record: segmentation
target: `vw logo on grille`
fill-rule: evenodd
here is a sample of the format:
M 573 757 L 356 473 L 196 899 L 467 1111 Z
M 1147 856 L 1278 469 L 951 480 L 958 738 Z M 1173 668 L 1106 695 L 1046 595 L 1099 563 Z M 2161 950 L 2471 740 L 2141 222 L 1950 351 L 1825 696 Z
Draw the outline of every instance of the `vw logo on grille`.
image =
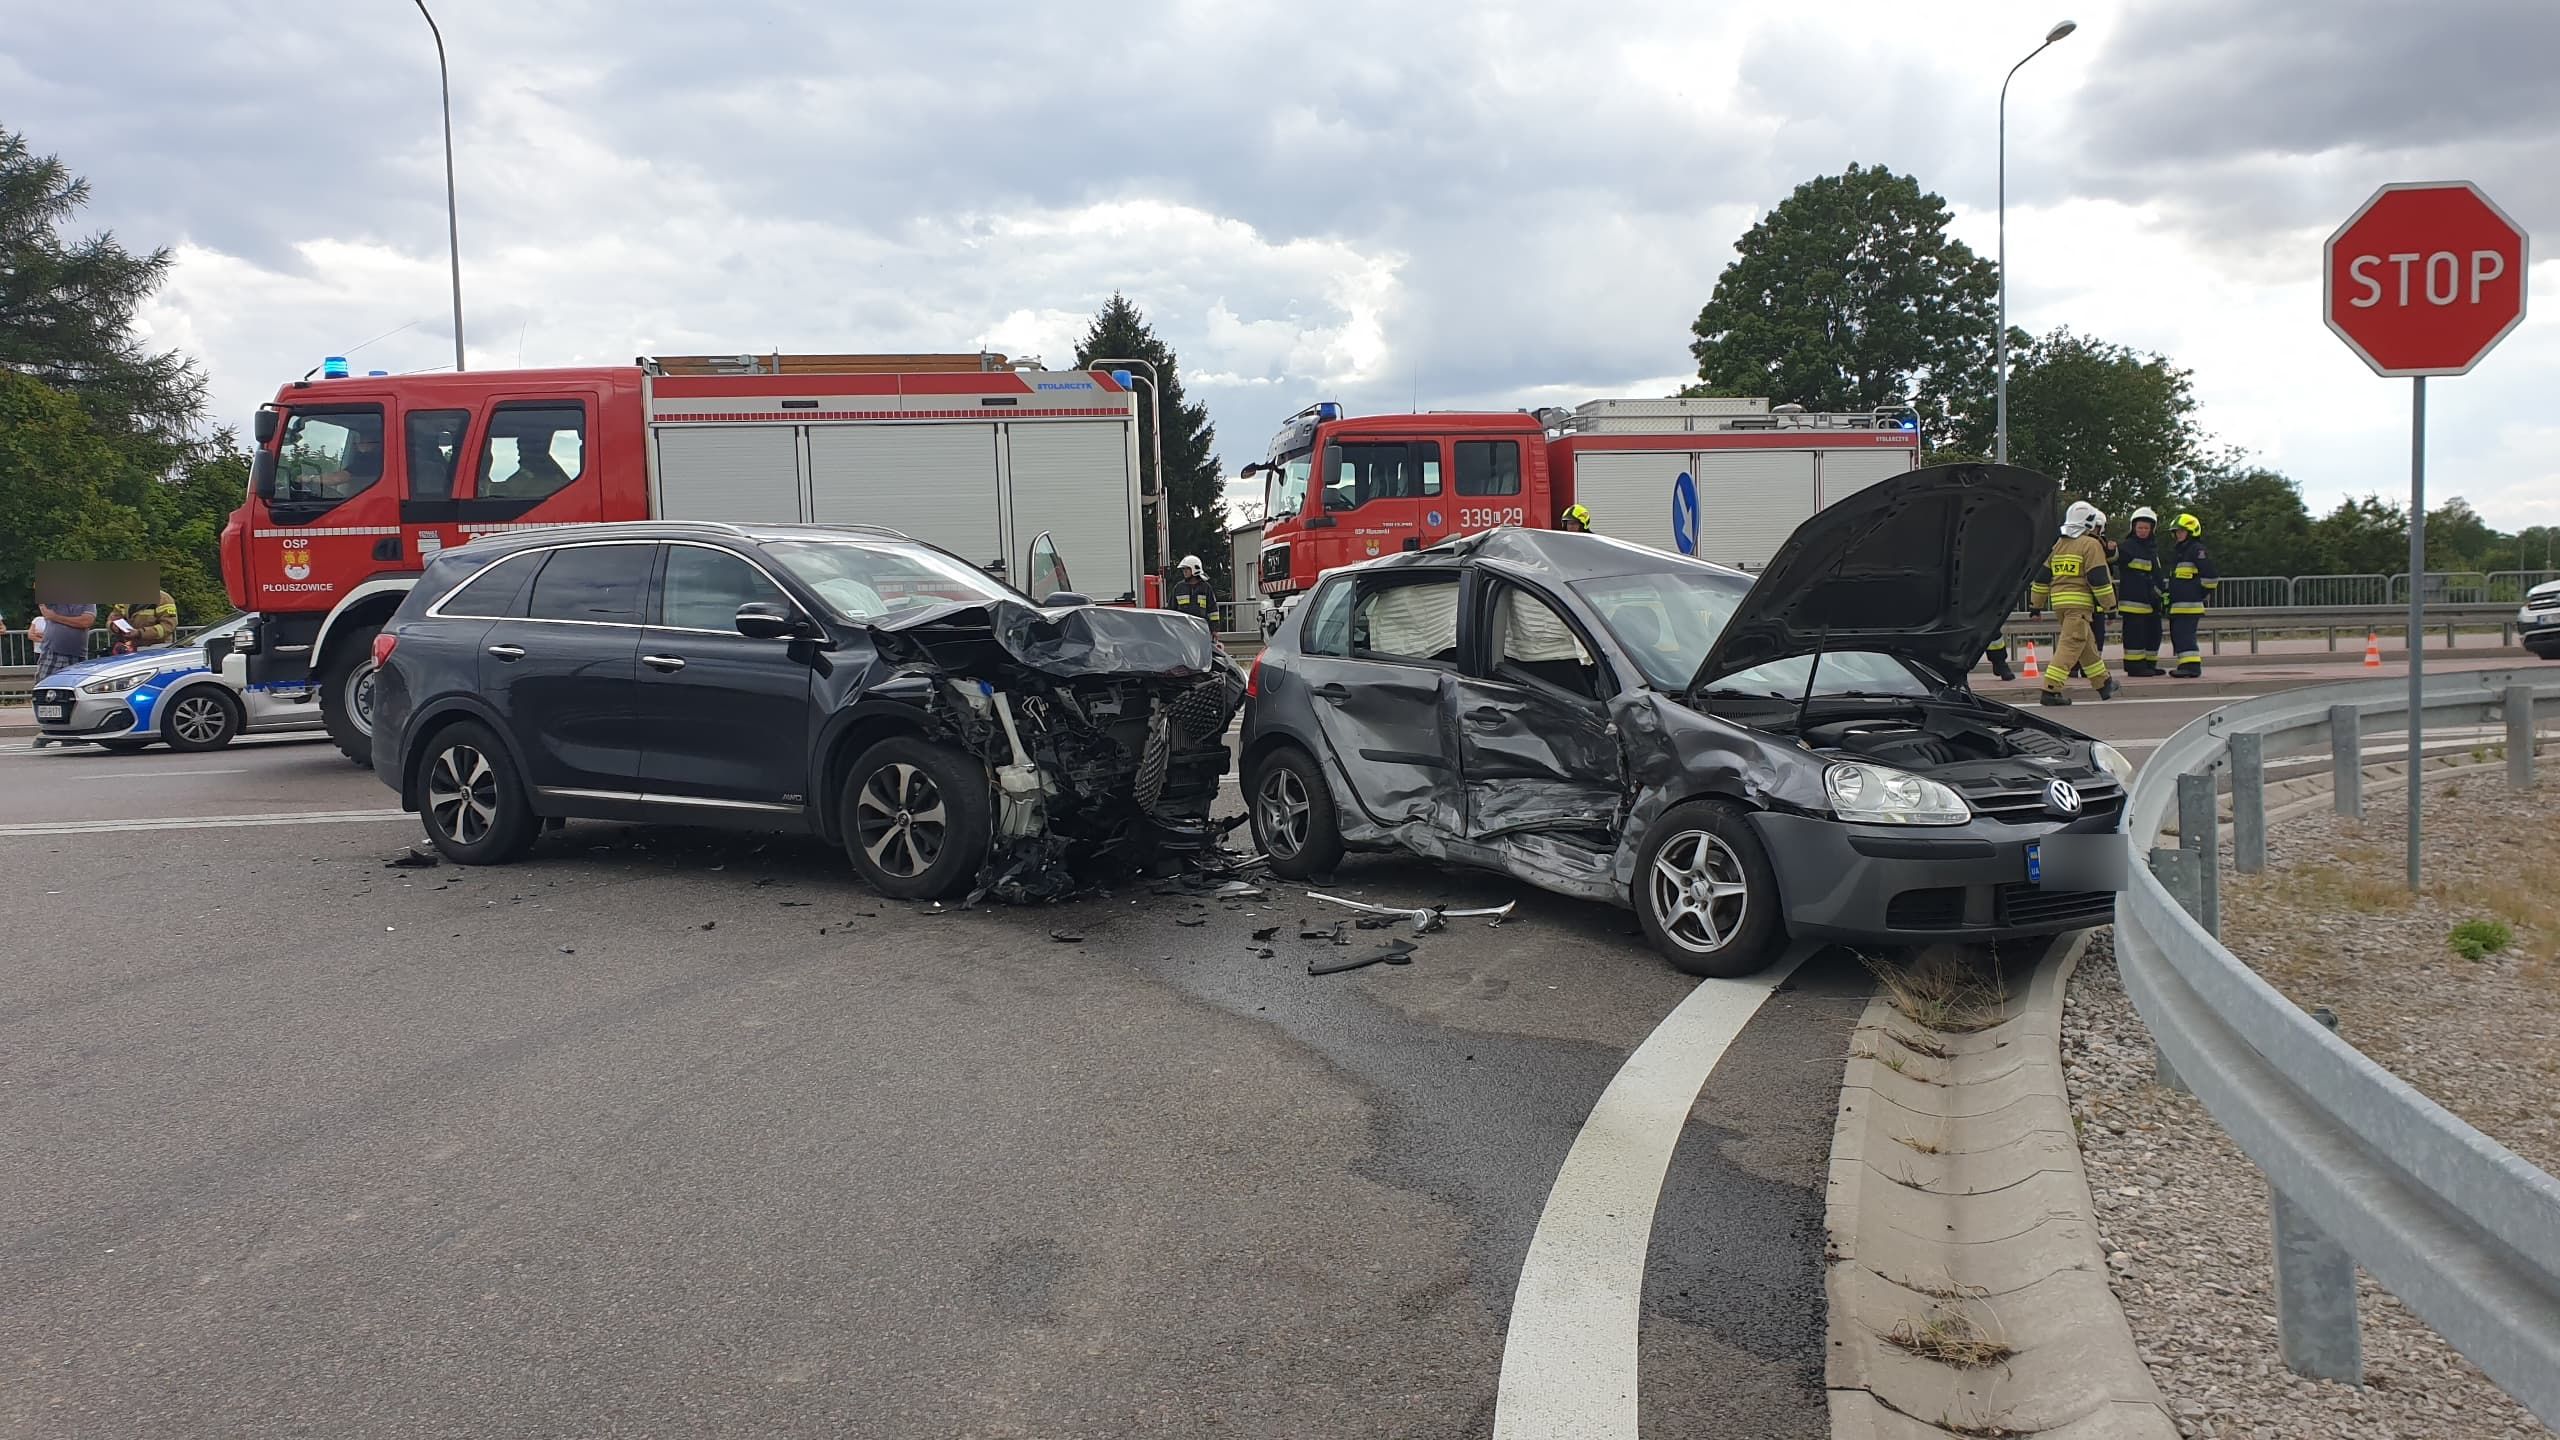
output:
M 2077 788 L 2066 780 L 2056 779 L 2048 783 L 2046 791 L 2046 802 L 2050 810 L 2061 816 L 2071 816 L 2079 814 L 2083 807 L 2083 799 Z

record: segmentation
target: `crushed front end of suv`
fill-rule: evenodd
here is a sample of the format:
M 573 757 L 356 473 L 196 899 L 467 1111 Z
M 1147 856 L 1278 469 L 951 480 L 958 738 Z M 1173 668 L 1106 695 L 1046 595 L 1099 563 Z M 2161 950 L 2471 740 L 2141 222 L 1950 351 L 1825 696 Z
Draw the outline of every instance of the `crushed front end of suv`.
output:
M 1632 907 L 1656 949 L 1693 974 L 1743 974 L 1775 959 L 1789 942 L 1897 946 L 2042 934 L 2107 922 L 2123 864 L 2121 820 L 2130 766 L 2114 749 L 2033 713 L 1972 694 L 1965 680 L 2056 535 L 2054 483 L 2011 466 L 1953 465 L 1910 472 L 1840 500 L 1802 524 L 1758 577 L 1596 536 L 1506 528 L 1333 573 L 1291 611 L 1257 665 L 1243 731 L 1248 805 L 1257 840 L 1283 875 L 1328 871 L 1346 849 L 1392 850 L 1502 872 L 1553 892 Z

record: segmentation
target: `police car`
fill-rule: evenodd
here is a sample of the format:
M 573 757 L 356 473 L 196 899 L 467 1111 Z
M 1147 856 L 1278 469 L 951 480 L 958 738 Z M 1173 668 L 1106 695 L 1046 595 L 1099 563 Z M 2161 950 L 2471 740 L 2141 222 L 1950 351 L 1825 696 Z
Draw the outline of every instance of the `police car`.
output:
M 2516 618 L 2522 642 L 2533 655 L 2546 660 L 2560 660 L 2560 580 L 2534 586 L 2528 592 Z
M 321 723 L 318 707 L 303 693 L 251 691 L 247 684 L 245 659 L 230 648 L 248 620 L 241 615 L 208 629 L 189 642 L 87 661 L 47 676 L 33 692 L 33 709 L 42 737 L 59 742 L 90 742 L 113 751 L 132 751 L 159 741 L 180 752 L 221 748 L 242 732 L 315 728 Z

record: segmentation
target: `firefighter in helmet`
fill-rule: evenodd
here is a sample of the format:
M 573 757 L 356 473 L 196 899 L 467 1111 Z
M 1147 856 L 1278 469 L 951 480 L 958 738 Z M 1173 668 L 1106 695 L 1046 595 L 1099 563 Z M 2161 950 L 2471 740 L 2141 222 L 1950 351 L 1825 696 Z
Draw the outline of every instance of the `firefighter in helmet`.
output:
M 1197 555 L 1185 555 L 1178 564 L 1177 574 L 1170 596 L 1170 604 L 1178 612 L 1195 616 L 1216 629 L 1216 598 L 1214 589 L 1206 578 L 1203 562 Z
M 2129 531 L 2118 544 L 2119 598 L 2126 675 L 2157 676 L 2161 625 L 2158 609 L 2161 593 L 2156 510 L 2145 505 L 2134 510 Z
M 2211 593 L 2218 588 L 2218 578 L 2200 538 L 2200 521 L 2191 513 L 2180 513 L 2171 525 L 2165 590 L 2175 659 L 2174 678 L 2199 678 L 2202 673 L 2202 654 L 2198 641 L 2199 624 Z
M 2074 502 L 2066 511 L 2057 542 L 2030 591 L 2030 610 L 2053 609 L 2062 627 L 2053 662 L 2045 669 L 2040 704 L 2059 706 L 2072 703 L 2064 685 L 2075 670 L 2085 674 L 2102 699 L 2113 699 L 2119 688 L 2094 644 L 2093 623 L 2098 612 L 2116 608 L 2116 594 L 2101 538 L 2105 516 L 2088 502 Z
M 1592 526 L 1591 512 L 1582 504 L 1576 503 L 1567 507 L 1562 514 L 1560 530 L 1573 533 L 1590 533 Z

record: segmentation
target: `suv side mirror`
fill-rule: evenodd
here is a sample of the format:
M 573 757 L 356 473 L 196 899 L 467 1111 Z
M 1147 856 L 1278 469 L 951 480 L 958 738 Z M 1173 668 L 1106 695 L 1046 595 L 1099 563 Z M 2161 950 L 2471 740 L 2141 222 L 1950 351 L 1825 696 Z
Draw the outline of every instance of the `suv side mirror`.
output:
M 253 423 L 253 434 L 256 445 L 262 449 L 272 443 L 278 427 L 278 412 L 270 405 L 261 407 L 256 411 Z
M 748 602 L 739 607 L 734 618 L 735 627 L 740 634 L 753 639 L 770 640 L 791 638 L 800 632 L 799 620 L 787 607 L 770 602 Z
M 1055 608 L 1091 605 L 1093 603 L 1089 596 L 1075 591 L 1062 589 L 1051 592 L 1040 603 L 1043 608 Z
M 273 502 L 275 495 L 276 457 L 271 450 L 260 449 L 253 458 L 251 469 L 251 490 L 259 499 Z

